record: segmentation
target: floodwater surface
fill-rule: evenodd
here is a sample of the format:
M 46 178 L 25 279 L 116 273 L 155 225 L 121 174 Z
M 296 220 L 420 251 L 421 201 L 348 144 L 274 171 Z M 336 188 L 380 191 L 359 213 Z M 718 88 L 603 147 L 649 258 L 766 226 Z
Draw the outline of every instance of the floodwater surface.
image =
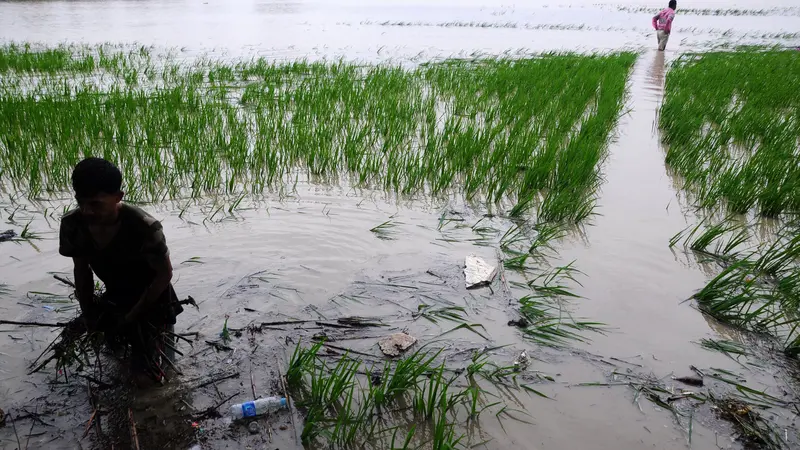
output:
M 202 1 L 0 2 L 0 41 L 59 43 L 133 43 L 179 50 L 189 56 L 334 59 L 411 64 L 454 56 L 526 54 L 557 50 L 586 52 L 631 49 L 641 52 L 630 78 L 628 104 L 609 149 L 596 215 L 556 244 L 551 266 L 573 263 L 582 273 L 574 290 L 583 297 L 570 303 L 571 314 L 607 325 L 605 334 L 593 333 L 569 351 L 540 348 L 507 324 L 514 312 L 499 286 L 473 291 L 464 289 L 460 269 L 469 252 L 496 262 L 496 245 L 476 246 L 471 228 L 487 211 L 458 202 L 398 199 L 379 193 L 300 182 L 293 194 L 247 200 L 237 212 L 214 215 L 215 205 L 168 203 L 145 206 L 164 226 L 175 269 L 175 286 L 181 296 L 192 295 L 200 305 L 180 315 L 177 332 L 199 332 L 199 339 L 178 362 L 185 387 L 210 374 L 238 372 L 241 376 L 191 390 L 174 388 L 137 394 L 133 402 L 145 435 L 164 436 L 165 419 L 187 437 L 175 441 L 187 446 L 197 438 L 206 447 L 298 448 L 296 423 L 280 418 L 271 424 L 272 432 L 252 435 L 219 419 L 202 422 L 202 432 L 179 414 L 185 408 L 201 411 L 233 395 L 232 402 L 248 400 L 252 382 L 259 395 L 275 394 L 275 380 L 299 339 L 307 343 L 318 330 L 283 327 L 233 339 L 234 352 L 217 352 L 203 341 L 216 339 L 227 317 L 229 328 L 287 319 L 329 320 L 351 315 L 383 317 L 393 331 L 406 330 L 424 342 L 442 342 L 454 355 L 452 365 L 463 365 L 473 351 L 488 346 L 508 346 L 490 353 L 498 364 L 508 365 L 522 349 L 532 354 L 532 368 L 555 379 L 536 387 L 550 399 L 520 392 L 502 399 L 529 413 L 525 421 L 498 419 L 491 413 L 463 431 L 478 448 L 625 449 L 737 448 L 729 427 L 709 412 L 679 426 L 671 413 L 644 400 L 634 403 L 634 391 L 624 386 L 578 386 L 615 380 L 613 372 L 661 378 L 667 387 L 677 385 L 669 376 L 691 375 L 690 366 L 735 371 L 751 387 L 781 397 L 791 388 L 781 368 L 747 366 L 696 344 L 702 338 L 738 339 L 736 334 L 707 320 L 686 300 L 707 281 L 708 271 L 691 257 L 667 247 L 670 238 L 696 220 L 665 165 L 656 125 L 667 65 L 681 53 L 742 44 L 800 45 L 800 9 L 791 2 L 701 2 L 691 7 L 758 10 L 750 15 L 678 14 L 667 53 L 656 52 L 649 18 L 662 2 L 628 2 L 596 6 L 589 0 L 560 4 L 541 2 L 444 1 L 292 2 Z M 41 422 L 20 419 L 16 434 L 32 448 L 85 448 L 94 445 L 83 429 L 93 412 L 83 384 L 51 384 L 51 374 L 25 375 L 27 366 L 57 334 L 45 330 L 4 327 L 0 336 L 0 409 L 41 414 Z M 11 288 L 0 306 L 4 318 L 53 322 L 70 318 L 75 311 L 58 302 L 69 292 L 50 275 L 71 271 L 71 262 L 57 254 L 58 218 L 51 213 L 70 201 L 47 203 L 49 214 L 30 206 L 16 211 L 9 194 L 0 194 L 0 218 L 30 225 L 45 238 L 31 243 L 0 243 L 0 281 Z M 453 325 L 414 320 L 412 313 L 433 300 L 464 307 L 471 322 L 482 324 L 490 341 L 464 329 L 441 337 Z M 378 356 L 375 342 L 381 329 L 339 345 Z M 16 448 L 17 437 L 8 425 L 0 431 L 3 448 Z M 513 226 L 509 220 L 490 218 L 491 225 L 503 231 Z M 790 445 L 798 443 L 796 429 L 781 430 Z M 775 423 L 788 425 L 793 417 L 779 409 Z M 370 230 L 388 220 L 394 224 L 387 234 Z M 442 216 L 454 219 L 442 227 Z

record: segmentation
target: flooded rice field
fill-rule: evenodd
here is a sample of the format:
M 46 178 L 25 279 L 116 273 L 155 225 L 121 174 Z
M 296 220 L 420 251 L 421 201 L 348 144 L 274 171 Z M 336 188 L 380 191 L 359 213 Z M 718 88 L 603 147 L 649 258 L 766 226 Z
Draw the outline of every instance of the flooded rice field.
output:
M 120 163 L 131 198 L 162 222 L 175 271 L 173 282 L 180 297 L 192 296 L 198 303 L 179 316 L 175 331 L 193 342 L 178 342 L 177 374 L 163 388 L 131 388 L 109 354 L 101 377 L 89 368 L 29 373 L 30 365 L 58 335 L 59 328 L 0 325 L 0 407 L 5 414 L 1 448 L 417 448 L 634 449 L 794 448 L 800 444 L 796 360 L 784 356 L 785 342 L 703 313 L 693 295 L 735 262 L 671 243 L 676 234 L 720 213 L 701 202 L 731 201 L 731 195 L 710 196 L 692 183 L 717 183 L 676 164 L 668 165 L 660 117 L 669 65 L 685 54 L 746 46 L 800 47 L 800 9 L 790 1 L 680 4 L 667 52 L 657 52 L 649 18 L 666 4 L 637 1 L 608 4 L 486 1 L 167 2 L 0 2 L 0 83 L 2 95 L 0 232 L 11 228 L 18 237 L 0 244 L 0 310 L 5 321 L 64 322 L 78 314 L 71 290 L 52 275 L 71 278 L 72 262 L 58 254 L 58 218 L 72 204 L 68 173 L 83 151 L 113 156 Z M 97 57 L 96 67 L 23 73 L 9 43 L 52 49 L 61 44 Z M 258 421 L 254 431 L 225 417 L 230 405 L 259 396 L 291 394 L 291 408 Z M 180 100 L 146 100 L 146 107 L 114 109 L 114 125 L 89 119 L 112 111 L 111 103 L 96 103 L 110 85 L 120 86 L 120 106 L 159 84 L 180 90 Z M 462 266 L 471 253 L 499 267 L 491 285 L 466 290 Z M 743 208 L 755 234 L 777 228 L 796 210 L 788 201 L 766 219 L 751 211 L 770 198 L 763 196 Z M 377 341 L 400 331 L 418 339 L 408 352 L 388 365 Z M 555 51 L 606 55 L 599 59 L 541 59 L 550 66 L 506 66 L 502 61 Z M 67 108 L 39 109 L 38 95 L 58 95 L 55 88 L 67 89 Z M 353 155 L 342 135 L 381 150 Z M 499 164 L 483 147 L 503 142 L 507 155 Z M 133 56 L 102 63 L 97 48 Z M 545 127 L 516 127 L 521 116 L 550 124 Z M 519 94 L 526 86 L 550 100 L 537 102 Z M 330 380 L 351 380 L 328 390 L 318 388 Z M 671 139 L 673 153 L 683 148 L 679 136 Z M 183 101 L 199 92 L 213 100 Z M 536 177 L 536 166 L 558 175 Z M 491 89 L 499 104 L 480 95 Z M 401 367 L 415 372 L 402 382 Z M 388 63 L 398 71 L 370 69 Z M 197 68 L 201 82 L 188 81 Z M 797 324 L 790 312 L 781 321 Z

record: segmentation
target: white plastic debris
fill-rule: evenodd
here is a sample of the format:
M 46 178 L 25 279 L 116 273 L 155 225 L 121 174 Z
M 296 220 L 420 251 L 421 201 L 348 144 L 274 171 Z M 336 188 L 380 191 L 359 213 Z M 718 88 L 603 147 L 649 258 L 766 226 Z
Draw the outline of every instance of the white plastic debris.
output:
M 514 361 L 513 364 L 516 371 L 524 370 L 528 365 L 529 359 L 525 350 L 523 350 Z
M 416 338 L 405 333 L 395 333 L 379 341 L 380 350 L 387 356 L 398 356 L 414 344 L 417 340 Z
M 484 260 L 473 253 L 466 257 L 464 272 L 466 285 L 467 289 L 476 288 L 481 286 L 490 284 L 496 275 L 497 271 L 497 267 L 489 264 Z

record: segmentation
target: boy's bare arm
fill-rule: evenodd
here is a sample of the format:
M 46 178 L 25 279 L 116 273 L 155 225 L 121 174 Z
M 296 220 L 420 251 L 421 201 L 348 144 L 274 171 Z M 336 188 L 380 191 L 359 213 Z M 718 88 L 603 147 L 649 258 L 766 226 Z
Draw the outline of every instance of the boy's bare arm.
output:
M 157 222 L 151 225 L 152 234 L 148 236 L 143 246 L 142 251 L 149 265 L 155 273 L 154 279 L 125 317 L 125 322 L 133 322 L 139 319 L 143 313 L 149 310 L 169 286 L 173 275 L 173 269 L 165 238 L 160 223 Z
M 162 261 L 157 263 L 151 262 L 150 265 L 156 272 L 156 276 L 137 302 L 128 313 L 125 318 L 125 322 L 133 322 L 139 319 L 142 313 L 150 308 L 161 295 L 169 286 L 173 275 L 173 268 L 168 254 Z
M 93 302 L 94 280 L 92 271 L 87 260 L 83 258 L 78 258 L 73 258 L 74 266 L 74 272 L 76 295 L 82 310 L 85 311 L 89 305 Z

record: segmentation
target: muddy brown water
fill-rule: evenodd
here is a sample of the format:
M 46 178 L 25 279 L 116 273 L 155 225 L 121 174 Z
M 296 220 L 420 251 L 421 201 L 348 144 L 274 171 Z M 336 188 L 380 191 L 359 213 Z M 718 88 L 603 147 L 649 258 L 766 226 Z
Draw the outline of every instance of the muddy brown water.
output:
M 761 39 L 765 33 L 800 32 L 800 12 L 753 16 L 678 15 L 667 53 L 654 53 L 648 13 L 623 12 L 614 6 L 660 7 L 662 2 L 630 2 L 593 6 L 590 0 L 567 3 L 467 1 L 414 1 L 250 2 L 205 1 L 0 2 L 0 41 L 134 43 L 179 49 L 189 56 L 241 57 L 260 55 L 278 59 L 342 57 L 355 60 L 412 63 L 451 56 L 515 54 L 554 50 L 599 51 L 626 49 L 642 51 L 630 79 L 629 113 L 622 118 L 603 168 L 605 179 L 593 220 L 557 244 L 551 265 L 574 263 L 584 274 L 576 291 L 585 298 L 572 303 L 573 314 L 609 325 L 609 332 L 566 352 L 539 348 L 506 324 L 514 310 L 500 290 L 465 291 L 458 266 L 471 251 L 494 260 L 495 246 L 477 246 L 467 240 L 477 237 L 457 221 L 438 230 L 441 211 L 457 211 L 469 226 L 485 212 L 454 201 L 397 200 L 378 193 L 302 184 L 290 198 L 267 197 L 228 217 L 207 221 L 210 205 L 195 205 L 179 218 L 183 204 L 150 205 L 145 208 L 163 221 L 176 271 L 176 290 L 199 300 L 200 311 L 186 310 L 176 330 L 201 334 L 193 348 L 182 344 L 181 381 L 160 389 L 134 391 L 128 403 L 135 411 L 144 448 L 187 448 L 196 436 L 206 448 L 299 448 L 288 414 L 272 419 L 272 434 L 253 435 L 222 420 L 200 421 L 203 431 L 192 429 L 186 411 L 206 409 L 233 395 L 224 406 L 251 398 L 250 372 L 259 395 L 276 393 L 276 379 L 295 343 L 321 330 L 286 327 L 232 340 L 233 351 L 216 352 L 202 341 L 216 338 L 227 314 L 230 327 L 291 318 L 328 320 L 347 315 L 381 316 L 391 329 L 364 332 L 365 339 L 341 341 L 341 345 L 377 356 L 374 335 L 405 329 L 421 340 L 447 346 L 453 366 L 463 365 L 471 352 L 486 345 L 510 345 L 491 354 L 497 364 L 508 364 L 525 348 L 535 358 L 531 368 L 553 376 L 557 381 L 536 386 L 553 400 L 518 393 L 503 400 L 529 412 L 528 423 L 485 416 L 479 423 L 462 429 L 473 443 L 489 440 L 482 448 L 569 449 L 687 448 L 687 432 L 676 425 L 672 415 L 643 400 L 639 409 L 627 387 L 578 387 L 581 382 L 603 382 L 614 368 L 665 377 L 690 374 L 689 366 L 720 368 L 742 374 L 748 385 L 780 397 L 793 389 L 781 367 L 748 368 L 693 343 L 703 338 L 740 339 L 735 332 L 709 321 L 684 300 L 703 284 L 709 274 L 690 257 L 667 247 L 669 238 L 695 220 L 664 165 L 655 125 L 667 63 L 681 53 L 744 43 L 798 46 L 800 39 Z M 0 337 L 0 407 L 17 415 L 42 412 L 41 421 L 25 419 L 16 424 L 21 446 L 32 448 L 90 448 L 99 444 L 81 436 L 92 411 L 83 383 L 53 384 L 51 375 L 26 376 L 25 367 L 56 335 L 46 330 L 3 327 Z M 0 280 L 13 288 L 0 305 L 3 318 L 55 321 L 75 314 L 30 292 L 67 293 L 48 273 L 70 271 L 70 262 L 57 255 L 57 219 L 45 218 L 31 209 L 18 212 L 17 220 L 28 216 L 45 238 L 34 245 L 0 243 Z M 491 343 L 464 329 L 440 338 L 449 326 L 411 319 L 411 310 L 429 303 L 464 306 L 471 322 L 484 324 Z M 709 413 L 699 415 L 693 426 L 692 449 L 737 448 L 728 426 Z M 708 2 L 692 4 L 693 8 L 765 9 L 797 6 L 790 2 Z M 775 410 L 782 433 L 795 445 L 798 439 L 788 411 Z M 380 239 L 368 230 L 392 218 L 398 223 L 391 240 Z M 236 372 L 241 376 L 193 390 L 188 388 L 210 376 Z M 0 429 L 2 448 L 19 446 L 11 426 Z M 511 224 L 494 218 L 491 225 L 503 230 Z

